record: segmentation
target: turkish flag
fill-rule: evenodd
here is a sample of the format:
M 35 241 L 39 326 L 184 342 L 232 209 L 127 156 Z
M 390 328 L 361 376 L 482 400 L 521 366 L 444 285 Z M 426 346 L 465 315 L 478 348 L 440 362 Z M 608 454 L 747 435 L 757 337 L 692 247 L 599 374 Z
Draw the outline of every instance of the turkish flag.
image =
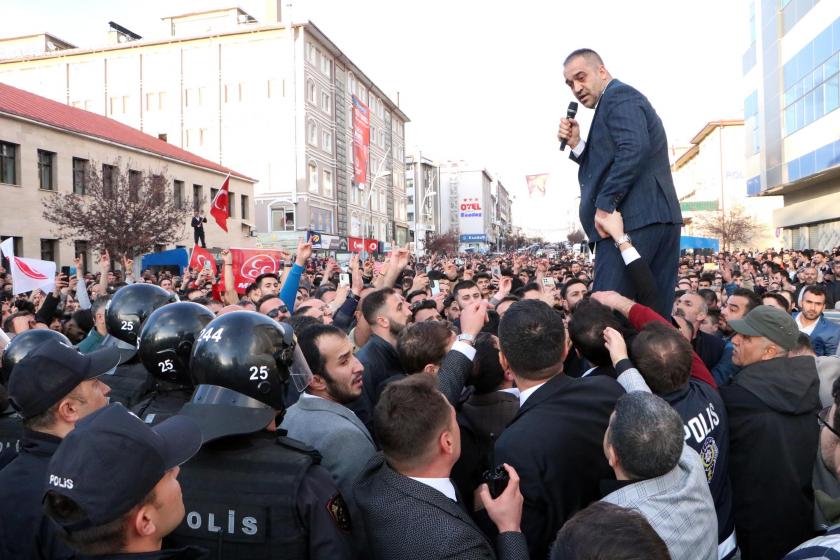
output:
M 226 221 L 229 216 L 229 180 L 230 176 L 228 175 L 213 201 L 210 213 L 215 219 L 218 224 L 224 231 L 228 232 Z
M 209 251 L 196 245 L 192 252 L 188 267 L 191 269 L 201 269 L 205 267 L 205 262 L 209 263 L 209 267 L 215 277 L 218 272 L 215 259 Z
M 13 239 L 8 237 L 0 246 L 4 255 L 9 259 L 11 271 L 13 288 L 13 295 L 40 289 L 48 291 L 55 287 L 56 262 L 17 257 L 13 253 Z
M 365 251 L 369 253 L 378 253 L 379 245 L 379 241 L 375 239 L 367 238 L 362 239 L 357 237 L 348 237 L 348 250 L 352 252 L 360 252 Z

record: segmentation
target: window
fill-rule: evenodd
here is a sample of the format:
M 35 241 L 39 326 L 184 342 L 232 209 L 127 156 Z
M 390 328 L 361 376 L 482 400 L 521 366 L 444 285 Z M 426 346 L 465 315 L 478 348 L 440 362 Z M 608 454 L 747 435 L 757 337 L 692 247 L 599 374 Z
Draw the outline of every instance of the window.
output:
M 317 50 L 312 43 L 307 43 L 306 48 L 307 46 L 307 60 L 314 65 L 317 64 Z
M 82 272 L 89 270 L 88 266 L 89 246 L 88 241 L 74 241 L 74 255 L 81 257 L 82 263 Z
M 310 103 L 315 104 L 317 103 L 317 89 L 314 81 L 310 79 L 311 80 L 307 80 L 307 98 Z
M 309 191 L 316 194 L 319 192 L 318 183 L 318 173 L 317 164 L 314 162 L 309 162 L 308 167 L 308 183 Z
M 22 257 L 24 256 L 23 251 L 23 238 L 16 236 L 10 236 L 2 235 L 0 238 L 0 243 L 10 238 L 13 240 L 12 245 L 13 252 L 15 256 Z M 4 253 L 0 259 L 0 265 L 3 265 L 8 271 L 10 268 L 8 258 Z
M 295 231 L 295 217 L 294 210 L 290 208 L 280 207 L 271 209 L 271 227 L 272 231 Z
M 351 200 L 354 204 L 359 205 L 361 200 L 361 195 L 360 190 L 357 186 L 352 186 L 351 189 Z
M 44 190 L 55 190 L 54 180 L 53 177 L 55 153 L 42 150 L 38 150 L 38 161 L 39 183 L 39 187 Z
M 233 218 L 235 214 L 235 203 L 236 195 L 232 192 L 228 192 L 228 213 L 229 217 Z
M 41 260 L 56 262 L 56 248 L 57 242 L 53 239 L 41 239 L 40 243 L 41 247 Z
M 321 59 L 321 71 L 326 77 L 331 77 L 332 73 L 332 63 L 330 59 L 326 56 L 322 54 Z
M 173 185 L 173 201 L 176 208 L 180 209 L 184 207 L 184 182 L 179 180 L 174 180 Z
M 332 197 L 333 193 L 333 178 L 331 170 L 324 169 L 322 173 L 323 193 L 325 197 Z
M 140 189 L 141 189 L 143 180 L 141 172 L 136 170 L 129 170 L 129 194 L 128 192 L 129 201 L 133 202 L 137 202 L 139 199 Z
M 325 130 L 322 135 L 322 150 L 332 153 L 333 149 L 332 134 L 330 131 Z
M 203 194 L 203 187 L 197 184 L 193 184 L 193 210 L 197 211 L 201 209 Z
M 308 143 L 314 146 L 318 146 L 317 130 L 317 126 L 314 120 L 309 120 L 307 124 L 307 137 Z
M 0 142 L 0 182 L 13 185 L 17 184 L 17 171 L 16 167 L 17 153 L 17 145 L 5 142 Z
M 104 164 L 102 166 L 102 192 L 104 197 L 111 198 L 115 195 L 115 188 L 117 180 L 117 170 L 115 166 Z
M 210 190 L 210 200 L 211 204 L 215 199 L 220 189 L 212 188 Z
M 74 157 L 72 161 L 73 169 L 73 193 L 76 194 L 82 195 L 86 194 L 87 182 L 87 176 L 89 161 L 84 159 Z
M 249 197 L 246 195 L 240 195 L 240 200 L 241 218 L 246 221 L 249 217 Z
M 325 113 L 331 114 L 332 110 L 331 95 L 326 92 L 321 92 L 321 108 Z

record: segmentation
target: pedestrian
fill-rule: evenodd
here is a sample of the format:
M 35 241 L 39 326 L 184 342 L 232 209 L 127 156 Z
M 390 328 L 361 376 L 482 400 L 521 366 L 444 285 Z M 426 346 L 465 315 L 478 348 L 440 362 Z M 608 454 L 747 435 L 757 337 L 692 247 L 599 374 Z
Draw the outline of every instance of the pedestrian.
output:
M 204 211 L 196 209 L 191 221 L 191 226 L 194 231 L 194 244 L 198 245 L 200 241 L 202 248 L 206 248 L 204 227 L 203 223 L 207 223 L 207 219 L 204 215 Z

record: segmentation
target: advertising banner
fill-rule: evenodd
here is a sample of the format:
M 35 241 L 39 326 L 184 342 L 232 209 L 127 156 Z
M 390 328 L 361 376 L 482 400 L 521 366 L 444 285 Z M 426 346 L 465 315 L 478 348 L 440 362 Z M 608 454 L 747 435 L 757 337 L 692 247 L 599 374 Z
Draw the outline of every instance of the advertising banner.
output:
M 353 142 L 354 172 L 353 181 L 358 184 L 358 188 L 365 189 L 365 185 L 367 174 L 367 167 L 369 159 L 370 131 L 370 117 L 368 107 L 356 97 L 352 96 L 353 108 L 352 112 L 353 132 Z

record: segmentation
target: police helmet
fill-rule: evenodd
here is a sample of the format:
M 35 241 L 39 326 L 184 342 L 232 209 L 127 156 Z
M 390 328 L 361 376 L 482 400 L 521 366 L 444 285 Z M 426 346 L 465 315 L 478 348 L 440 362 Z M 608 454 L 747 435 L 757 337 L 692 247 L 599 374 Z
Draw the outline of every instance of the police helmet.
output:
M 137 283 L 120 288 L 112 297 L 107 307 L 106 316 L 106 325 L 108 333 L 115 338 L 123 341 L 136 348 L 140 331 L 144 322 L 154 310 L 166 304 L 177 302 L 178 298 L 157 285 L 142 283 Z
M 31 329 L 14 336 L 2 355 L 2 367 L 0 370 L 2 373 L 2 385 L 7 386 L 13 368 L 19 362 L 28 354 L 33 350 L 49 340 L 55 340 L 68 346 L 72 346 L 72 344 L 66 336 L 59 332 L 46 329 Z
M 159 379 L 184 385 L 191 385 L 189 366 L 192 347 L 200 333 L 215 317 L 213 313 L 203 305 L 186 301 L 165 305 L 153 311 L 143 325 L 139 337 L 139 357 L 145 368 Z
M 193 346 L 189 372 L 196 389 L 192 399 L 180 412 L 197 418 L 201 425 L 205 442 L 228 435 L 251 433 L 265 428 L 278 412 L 284 409 L 284 398 L 289 380 L 293 381 L 299 391 L 305 390 L 312 376 L 289 325 L 277 322 L 264 315 L 251 311 L 235 311 L 216 318 L 203 329 Z

